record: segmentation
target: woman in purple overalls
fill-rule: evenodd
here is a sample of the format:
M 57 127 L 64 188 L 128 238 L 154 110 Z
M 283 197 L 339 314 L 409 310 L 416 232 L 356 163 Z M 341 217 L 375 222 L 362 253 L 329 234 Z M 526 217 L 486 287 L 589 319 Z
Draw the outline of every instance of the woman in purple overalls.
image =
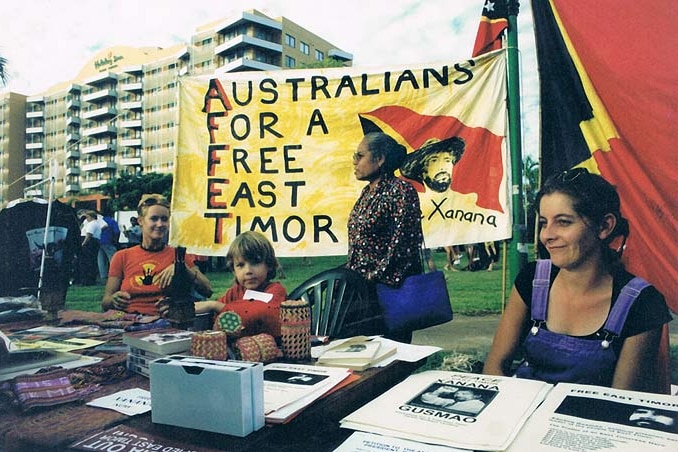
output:
M 620 259 L 629 230 L 627 220 L 621 216 L 619 197 L 614 187 L 601 177 L 579 167 L 557 175 L 546 182 L 536 197 L 540 224 L 539 239 L 551 258 L 528 264 L 518 275 L 485 363 L 484 374 L 511 375 L 554 383 L 565 382 L 596 385 L 650 392 L 664 392 L 655 373 L 662 327 L 671 317 L 663 296 L 647 282 L 629 273 L 623 268 Z M 512 363 L 522 353 L 522 360 L 516 370 Z M 615 251 L 611 245 L 619 245 Z

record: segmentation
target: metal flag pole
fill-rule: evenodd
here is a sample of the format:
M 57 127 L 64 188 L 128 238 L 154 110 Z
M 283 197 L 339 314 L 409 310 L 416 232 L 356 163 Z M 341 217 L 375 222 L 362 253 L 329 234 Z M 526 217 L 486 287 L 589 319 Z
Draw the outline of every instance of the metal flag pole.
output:
M 523 242 L 526 235 L 526 226 L 524 222 L 523 206 L 522 165 L 521 109 L 520 104 L 520 81 L 517 16 L 519 11 L 519 0 L 506 0 L 508 16 L 507 41 L 507 72 L 509 140 L 511 157 L 512 199 L 512 237 L 509 244 L 509 269 L 510 281 L 514 281 L 516 276 L 527 260 L 527 244 Z

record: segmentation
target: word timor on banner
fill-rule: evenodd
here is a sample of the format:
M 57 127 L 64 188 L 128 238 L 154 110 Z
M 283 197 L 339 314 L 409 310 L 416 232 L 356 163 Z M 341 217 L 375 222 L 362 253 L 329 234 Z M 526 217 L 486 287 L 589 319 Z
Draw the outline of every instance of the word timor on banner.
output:
M 408 157 L 396 174 L 412 183 L 420 193 L 422 223 L 427 247 L 508 239 L 511 230 L 507 183 L 505 53 L 500 51 L 452 64 L 433 64 L 394 68 L 343 68 L 227 73 L 214 78 L 187 77 L 180 80 L 180 122 L 173 188 L 170 243 L 185 246 L 194 254 L 225 255 L 231 240 L 242 231 L 260 231 L 272 241 L 279 256 L 343 255 L 347 252 L 347 222 L 351 209 L 365 183 L 354 178 L 352 156 L 365 133 L 376 131 L 386 132 L 407 148 Z

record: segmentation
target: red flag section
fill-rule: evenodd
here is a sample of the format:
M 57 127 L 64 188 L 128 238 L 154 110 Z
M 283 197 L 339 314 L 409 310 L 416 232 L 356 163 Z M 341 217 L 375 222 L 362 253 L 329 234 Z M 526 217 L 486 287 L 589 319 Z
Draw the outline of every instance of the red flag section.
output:
M 508 26 L 506 0 L 497 0 L 493 1 L 487 0 L 483 7 L 482 14 L 475 41 L 472 56 L 475 57 L 488 52 L 501 49 L 501 36 L 503 32 Z
M 675 59 L 678 37 L 675 31 L 678 15 L 674 1 L 654 0 L 643 2 L 625 2 L 623 9 L 614 0 L 551 0 L 551 2 L 533 1 L 541 84 L 542 108 L 542 145 L 543 177 L 575 165 L 585 166 L 601 174 L 618 188 L 622 201 L 622 213 L 629 219 L 631 231 L 624 256 L 628 270 L 647 279 L 664 294 L 671 309 L 678 313 L 678 222 L 675 215 L 678 210 L 676 152 L 678 129 L 675 124 L 678 113 L 678 66 Z
M 499 192 L 504 173 L 501 144 L 503 137 L 494 134 L 482 127 L 468 127 L 456 118 L 449 116 L 438 116 L 422 115 L 402 106 L 389 106 L 380 108 L 360 116 L 369 119 L 376 119 L 380 122 L 386 124 L 396 133 L 413 149 L 419 148 L 430 138 L 444 139 L 455 136 L 463 138 L 466 143 L 466 150 L 462 158 L 454 167 L 451 190 L 466 194 L 473 193 L 477 194 L 477 206 L 498 211 L 504 213 L 499 201 Z

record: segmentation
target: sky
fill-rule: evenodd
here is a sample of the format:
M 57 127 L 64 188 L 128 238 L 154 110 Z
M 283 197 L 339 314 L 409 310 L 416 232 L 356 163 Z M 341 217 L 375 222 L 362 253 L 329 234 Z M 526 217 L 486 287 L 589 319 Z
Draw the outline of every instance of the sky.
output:
M 85 64 L 100 50 L 117 45 L 169 47 L 176 44 L 189 42 L 197 27 L 221 19 L 239 15 L 244 11 L 254 8 L 271 17 L 285 17 L 353 55 L 355 67 L 462 61 L 471 55 L 484 0 L 144 0 L 4 0 L 0 17 L 0 55 L 7 59 L 8 84 L 0 92 L 8 90 L 28 95 L 39 94 L 55 84 L 74 78 Z M 530 2 L 522 1 L 518 20 L 522 83 L 523 155 L 537 156 L 538 134 L 538 84 Z

